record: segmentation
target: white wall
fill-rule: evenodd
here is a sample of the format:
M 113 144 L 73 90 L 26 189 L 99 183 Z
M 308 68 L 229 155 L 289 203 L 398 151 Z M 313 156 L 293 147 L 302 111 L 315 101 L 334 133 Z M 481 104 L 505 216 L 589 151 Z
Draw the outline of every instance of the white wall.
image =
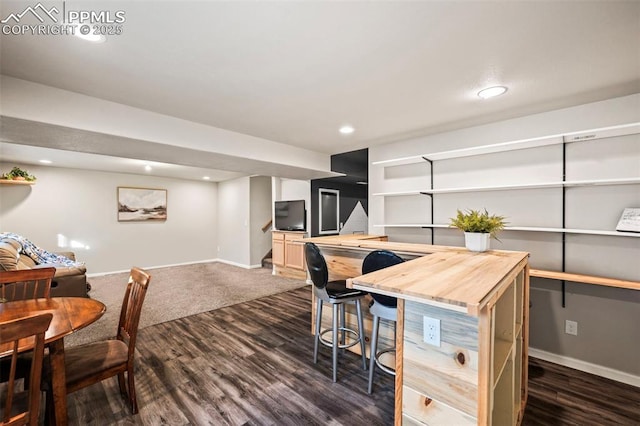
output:
M 260 267 L 262 258 L 270 251 L 272 242 L 270 228 L 264 233 L 261 228 L 272 218 L 272 197 L 271 178 L 263 176 L 250 177 L 250 241 L 251 263 L 251 267 Z
M 311 224 L 311 216 L 310 212 L 311 204 L 311 185 L 310 181 L 297 180 L 293 179 L 283 179 L 277 179 L 279 182 L 279 190 L 274 190 L 274 194 L 280 192 L 277 198 L 274 197 L 274 201 L 278 201 L 283 200 L 283 201 L 294 200 L 305 200 L 306 216 L 306 225 L 307 233 L 310 234 Z
M 250 220 L 250 177 L 243 177 L 236 179 L 220 182 L 218 186 L 218 259 L 224 262 L 245 267 L 250 266 L 250 230 L 249 226 Z
M 41 247 L 53 251 L 70 249 L 57 247 L 57 235 L 60 234 L 89 246 L 89 250 L 75 249 L 78 260 L 86 262 L 87 272 L 91 274 L 128 270 L 132 266 L 149 267 L 209 260 L 216 258 L 217 234 L 217 184 L 156 177 L 38 166 L 0 163 L 0 170 L 4 172 L 17 165 L 37 176 L 37 184 L 30 186 L 0 185 L 0 231 L 21 234 Z M 159 188 L 168 190 L 167 209 L 167 221 L 154 223 L 140 222 L 117 222 L 117 186 Z
M 627 382 L 640 383 L 640 327 L 636 327 L 640 316 L 640 292 L 574 283 L 567 284 L 567 305 L 561 306 L 560 281 L 531 279 L 530 347 L 539 354 L 552 354 L 554 361 L 581 368 L 587 365 L 594 372 L 612 377 L 625 377 Z M 370 162 L 448 150 L 579 131 L 640 121 L 640 94 L 609 100 L 390 144 L 369 149 Z M 562 181 L 562 144 L 546 147 L 433 162 L 434 188 L 493 185 L 512 183 Z M 391 241 L 431 242 L 431 230 L 416 228 L 380 228 L 372 225 L 387 223 L 430 223 L 431 198 L 423 196 L 379 197 L 372 193 L 430 188 L 430 166 L 426 161 L 420 164 L 393 167 L 369 166 L 369 232 L 388 235 Z M 562 227 L 562 189 L 530 189 L 522 191 L 474 192 L 434 195 L 434 223 L 447 223 L 457 208 L 487 208 L 494 213 L 506 215 L 510 226 Z M 640 238 L 580 235 L 567 234 L 566 269 L 571 272 L 640 281 Z M 640 135 L 567 144 L 567 180 L 640 177 Z M 638 207 L 640 202 L 640 185 L 569 188 L 566 198 L 567 228 L 614 229 L 623 207 Z M 530 251 L 532 268 L 561 270 L 562 234 L 530 232 L 505 232 L 500 235 L 501 242 L 491 242 L 494 248 Z M 463 237 L 457 230 L 435 229 L 435 244 L 463 246 Z M 579 321 L 579 333 L 576 337 L 564 333 L 565 320 Z

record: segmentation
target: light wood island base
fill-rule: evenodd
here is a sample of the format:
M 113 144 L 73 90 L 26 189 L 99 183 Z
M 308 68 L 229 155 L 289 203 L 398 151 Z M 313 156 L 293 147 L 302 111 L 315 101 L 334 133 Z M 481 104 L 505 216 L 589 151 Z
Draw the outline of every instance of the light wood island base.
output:
M 529 277 L 528 252 L 492 251 L 476 254 L 462 248 L 363 240 L 321 241 L 313 238 L 304 240 L 316 243 L 327 260 L 331 279 L 347 279 L 349 287 L 398 297 L 395 424 L 446 424 L 515 425 L 521 422 L 527 397 Z M 373 249 L 389 249 L 409 260 L 405 263 L 359 277 L 362 260 Z M 424 317 L 440 320 L 441 346 L 433 346 L 424 342 Z M 388 327 L 386 336 L 392 343 L 392 327 Z M 365 321 L 365 332 L 370 336 L 370 321 Z

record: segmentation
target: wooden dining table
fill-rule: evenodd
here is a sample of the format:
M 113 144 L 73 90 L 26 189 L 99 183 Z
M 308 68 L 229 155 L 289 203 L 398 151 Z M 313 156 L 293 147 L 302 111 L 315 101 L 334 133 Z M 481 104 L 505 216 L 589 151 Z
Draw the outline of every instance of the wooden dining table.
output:
M 22 300 L 0 303 L 0 322 L 46 313 L 52 313 L 53 317 L 50 325 L 45 335 L 45 343 L 49 350 L 49 358 L 51 373 L 51 380 L 54 408 L 54 417 L 51 421 L 58 425 L 67 425 L 67 403 L 66 380 L 64 346 L 64 337 L 77 331 L 98 320 L 106 312 L 106 307 L 103 303 L 93 299 L 78 297 L 58 297 L 60 298 Z M 20 340 L 18 347 L 18 352 L 24 352 L 34 348 L 34 337 Z M 11 350 L 11 343 L 0 345 L 0 357 L 7 355 Z

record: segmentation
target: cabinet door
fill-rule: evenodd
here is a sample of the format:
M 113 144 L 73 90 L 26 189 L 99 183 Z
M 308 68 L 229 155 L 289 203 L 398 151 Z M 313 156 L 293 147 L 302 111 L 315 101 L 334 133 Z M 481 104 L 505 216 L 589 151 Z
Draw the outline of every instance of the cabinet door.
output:
M 304 245 L 300 243 L 294 243 L 286 240 L 285 245 L 285 257 L 286 267 L 301 270 L 305 270 Z
M 278 239 L 274 238 L 272 241 L 272 261 L 274 265 L 283 267 L 285 264 L 285 243 L 283 239 Z

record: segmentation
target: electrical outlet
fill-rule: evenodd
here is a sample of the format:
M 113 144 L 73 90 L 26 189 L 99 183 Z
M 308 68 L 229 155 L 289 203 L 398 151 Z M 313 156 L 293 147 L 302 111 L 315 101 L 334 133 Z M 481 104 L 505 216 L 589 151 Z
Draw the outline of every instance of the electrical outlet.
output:
M 441 320 L 425 316 L 423 317 L 424 329 L 424 334 L 423 338 L 425 343 L 435 346 L 440 347 L 440 321 Z
M 568 334 L 577 336 L 578 334 L 578 323 L 575 321 L 566 320 L 565 323 L 565 333 Z

